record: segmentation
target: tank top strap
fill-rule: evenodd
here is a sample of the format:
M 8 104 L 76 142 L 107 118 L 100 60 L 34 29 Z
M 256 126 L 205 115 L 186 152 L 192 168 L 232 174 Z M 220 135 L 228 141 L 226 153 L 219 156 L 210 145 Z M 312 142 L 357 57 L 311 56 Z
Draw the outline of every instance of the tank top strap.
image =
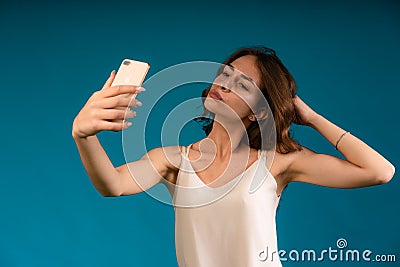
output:
M 186 147 L 185 146 L 181 146 L 181 154 L 184 155 L 186 154 Z
M 189 151 L 192 144 L 191 144 L 187 146 L 182 146 L 182 154 L 187 157 L 188 157 Z
M 185 146 L 185 156 L 188 157 L 190 149 L 192 145 L 191 143 L 190 146 L 189 144 L 186 148 Z
M 266 153 L 267 155 L 266 151 L 267 152 L 266 150 L 261 150 L 260 148 L 259 153 L 259 157 L 262 162 L 265 162 L 266 160 Z

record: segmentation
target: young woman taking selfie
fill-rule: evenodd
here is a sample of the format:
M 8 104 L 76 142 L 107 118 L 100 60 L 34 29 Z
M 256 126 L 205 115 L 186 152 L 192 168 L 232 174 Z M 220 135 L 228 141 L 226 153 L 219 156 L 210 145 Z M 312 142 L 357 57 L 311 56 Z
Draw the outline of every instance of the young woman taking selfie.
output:
M 135 117 L 136 113 L 130 109 L 125 115 L 125 109 L 129 104 L 132 109 L 139 106 L 141 102 L 119 95 L 139 93 L 143 90 L 132 86 L 111 86 L 115 75 L 113 71 L 102 89 L 94 93 L 74 119 L 72 133 L 85 168 L 96 189 L 104 196 L 120 196 L 140 193 L 159 183 L 166 181 L 177 186 L 202 186 L 207 190 L 222 188 L 240 176 L 240 181 L 222 196 L 202 205 L 175 206 L 175 231 L 176 253 L 179 266 L 282 266 L 277 253 L 271 255 L 265 260 L 260 260 L 259 252 L 267 245 L 271 251 L 278 252 L 275 217 L 280 198 L 287 185 L 292 182 L 302 182 L 337 188 L 359 188 L 387 183 L 394 176 L 395 168 L 389 161 L 346 129 L 342 129 L 311 108 L 296 95 L 296 83 L 273 49 L 262 47 L 240 48 L 227 58 L 214 83 L 203 92 L 205 112 L 211 115 L 210 123 L 204 127 L 207 136 L 186 147 L 180 146 L 161 147 L 149 150 L 140 160 L 114 167 L 95 134 L 101 131 L 120 131 L 130 126 L 124 119 Z M 344 156 L 345 160 L 331 155 L 315 152 L 294 140 L 288 131 L 292 123 L 313 127 Z M 263 121 L 274 119 L 275 145 L 268 145 L 269 130 L 265 131 Z M 248 189 L 255 176 L 266 177 L 255 192 L 250 193 Z M 180 190 L 176 190 L 174 199 L 179 199 Z M 142 181 L 139 185 L 131 174 Z M 196 198 L 197 194 L 192 193 L 189 198 Z M 274 160 L 269 156 L 272 151 Z

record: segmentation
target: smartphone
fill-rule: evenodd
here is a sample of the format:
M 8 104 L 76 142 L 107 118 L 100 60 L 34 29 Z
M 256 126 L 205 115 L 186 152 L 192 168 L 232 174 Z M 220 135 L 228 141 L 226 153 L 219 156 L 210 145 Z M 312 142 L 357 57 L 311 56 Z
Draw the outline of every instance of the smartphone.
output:
M 131 85 L 140 87 L 144 80 L 150 67 L 149 63 L 134 60 L 130 59 L 124 59 L 121 64 L 111 85 L 111 86 L 122 85 Z M 136 94 L 126 94 L 122 95 L 123 96 L 128 96 L 132 97 L 132 95 L 136 98 Z
M 112 86 L 122 85 L 126 85 L 141 86 L 145 78 L 150 67 L 149 63 L 134 60 L 130 59 L 124 59 L 121 64 L 111 85 Z M 118 95 L 121 97 L 129 97 L 131 100 L 136 97 L 137 93 L 133 94 L 124 94 Z M 124 108 L 120 107 L 116 109 L 118 109 L 127 111 L 129 107 Z M 114 120 L 117 122 L 122 122 L 122 120 Z

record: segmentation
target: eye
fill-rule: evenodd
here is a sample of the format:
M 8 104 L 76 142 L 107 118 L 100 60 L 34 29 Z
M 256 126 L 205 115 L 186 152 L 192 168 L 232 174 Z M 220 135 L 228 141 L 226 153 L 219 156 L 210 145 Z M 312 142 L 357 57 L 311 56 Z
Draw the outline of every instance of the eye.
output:
M 239 83 L 240 86 L 247 91 L 248 91 L 248 89 L 243 83 Z
M 224 71 L 223 73 L 222 71 L 222 75 L 226 77 L 229 77 L 230 76 L 229 73 L 228 73 Z

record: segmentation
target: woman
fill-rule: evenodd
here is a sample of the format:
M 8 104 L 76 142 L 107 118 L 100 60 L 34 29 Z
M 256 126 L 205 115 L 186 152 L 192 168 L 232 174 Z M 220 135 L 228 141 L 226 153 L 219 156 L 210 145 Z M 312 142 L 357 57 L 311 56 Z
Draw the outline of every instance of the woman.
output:
M 312 109 L 296 95 L 295 81 L 272 49 L 261 47 L 241 48 L 227 59 L 214 84 L 203 92 L 205 109 L 212 115 L 212 123 L 205 126 L 207 137 L 186 147 L 175 146 L 155 148 L 149 151 L 139 160 L 114 168 L 95 135 L 102 130 L 120 131 L 130 126 L 124 121 L 125 111 L 121 108 L 129 106 L 130 99 L 118 95 L 129 93 L 140 93 L 142 89 L 131 86 L 110 86 L 115 76 L 114 70 L 101 90 L 94 93 L 73 121 L 72 134 L 80 153 L 82 161 L 96 189 L 104 196 L 119 196 L 139 193 L 160 182 L 168 182 L 177 186 L 174 198 L 179 201 L 180 188 L 198 186 L 211 190 L 221 188 L 242 177 L 226 194 L 216 197 L 202 205 L 181 205 L 175 207 L 176 219 L 176 247 L 179 266 L 281 266 L 277 252 L 275 224 L 275 211 L 284 188 L 291 182 L 303 182 L 338 188 L 355 188 L 382 184 L 391 180 L 395 171 L 394 166 L 382 156 L 355 136 L 334 124 Z M 317 153 L 297 143 L 289 134 L 290 123 L 306 125 L 315 129 L 345 156 L 346 161 L 330 155 Z M 268 146 L 268 138 L 263 138 L 263 122 L 267 121 L 271 112 L 275 122 L 276 136 L 276 146 Z M 250 193 L 247 189 L 255 176 L 268 176 L 255 192 Z M 267 152 L 273 150 L 274 155 L 273 162 L 268 163 Z M 259 105 L 262 96 L 271 109 Z M 129 111 L 125 118 L 134 118 L 135 112 Z M 141 104 L 138 100 L 131 102 L 131 108 Z M 143 175 L 140 185 L 135 181 Z M 134 180 L 128 170 L 133 170 Z

